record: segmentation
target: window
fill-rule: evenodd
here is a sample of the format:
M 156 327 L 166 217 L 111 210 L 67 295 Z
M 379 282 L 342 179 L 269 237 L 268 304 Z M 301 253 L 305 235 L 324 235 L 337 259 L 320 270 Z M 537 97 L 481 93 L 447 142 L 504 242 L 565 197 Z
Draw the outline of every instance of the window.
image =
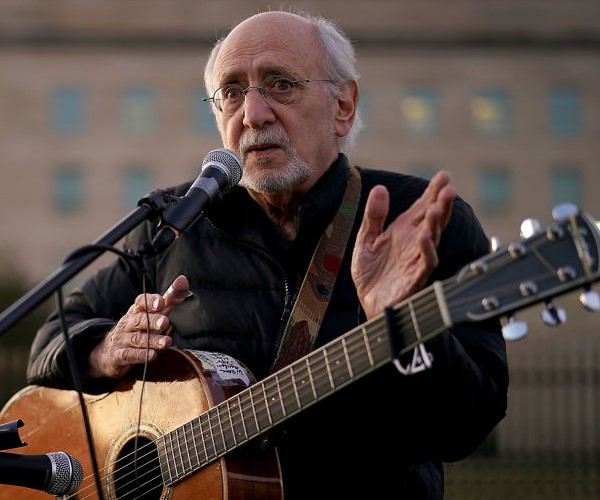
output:
M 213 105 L 209 102 L 201 101 L 206 96 L 204 88 L 198 88 L 192 95 L 192 129 L 199 132 L 210 132 L 217 131 L 214 113 L 212 109 Z
M 53 185 L 53 202 L 57 211 L 64 213 L 75 212 L 82 206 L 83 200 L 83 176 L 79 167 L 75 165 L 60 167 L 54 174 Z
M 85 98 L 84 93 L 81 89 L 73 87 L 64 87 L 56 90 L 52 97 L 52 125 L 54 130 L 61 134 L 74 134 L 82 131 L 85 124 Z
M 580 133 L 581 129 L 581 100 L 578 91 L 574 89 L 564 88 L 557 88 L 549 91 L 548 99 L 549 115 L 549 126 L 550 130 L 554 136 L 565 137 L 574 136 Z
M 581 175 L 579 169 L 575 166 L 562 166 L 553 170 L 551 177 L 551 195 L 552 207 L 562 203 L 572 203 L 581 208 L 583 201 L 583 185 Z
M 439 108 L 438 97 L 432 90 L 421 88 L 409 91 L 401 100 L 401 117 L 404 128 L 413 136 L 433 136 L 437 134 L 439 125 Z
M 147 169 L 141 166 L 134 166 L 127 168 L 123 173 L 122 186 L 122 203 L 125 210 L 133 210 L 141 199 L 153 190 L 150 173 Z
M 128 133 L 143 135 L 151 132 L 156 129 L 157 113 L 154 93 L 149 89 L 141 87 L 132 87 L 124 90 L 121 101 L 121 117 L 123 130 Z
M 488 214 L 503 214 L 507 212 L 510 202 L 510 180 L 508 170 L 501 166 L 493 166 L 491 167 L 485 167 L 481 172 L 479 180 L 479 198 L 482 209 Z
M 503 136 L 507 134 L 509 130 L 509 99 L 506 93 L 502 90 L 486 89 L 476 93 L 471 102 L 471 112 L 472 122 L 475 130 L 481 137 L 494 137 Z

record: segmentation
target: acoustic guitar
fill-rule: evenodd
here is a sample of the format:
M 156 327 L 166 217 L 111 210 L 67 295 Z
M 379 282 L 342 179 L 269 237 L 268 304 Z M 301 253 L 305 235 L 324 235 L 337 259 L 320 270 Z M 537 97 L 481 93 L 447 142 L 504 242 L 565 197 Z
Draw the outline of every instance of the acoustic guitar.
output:
M 84 468 L 84 479 L 72 497 L 79 500 L 100 498 L 98 487 L 102 488 L 102 498 L 111 500 L 283 498 L 283 491 L 276 447 L 269 445 L 269 432 L 289 418 L 390 362 L 404 370 L 399 357 L 458 324 L 501 318 L 506 326 L 505 336 L 514 337 L 512 315 L 516 311 L 544 301 L 552 309 L 551 299 L 579 288 L 583 305 L 592 310 L 600 309 L 598 296 L 590 286 L 600 278 L 600 233 L 593 219 L 586 213 L 576 211 L 544 228 L 538 228 L 528 237 L 498 249 L 468 265 L 452 278 L 436 282 L 403 302 L 258 382 L 243 365 L 230 356 L 212 352 L 172 349 L 162 352 L 156 362 L 150 364 L 143 380 L 141 369 L 132 371 L 111 393 L 83 395 L 91 427 L 98 471 L 94 474 L 77 392 L 29 385 L 14 395 L 0 413 L 0 423 L 21 419 L 24 423 L 20 433 L 27 446 L 12 450 L 18 453 L 41 454 L 62 450 L 76 458 Z M 46 493 L 20 486 L 0 486 L 0 499 L 49 498 Z

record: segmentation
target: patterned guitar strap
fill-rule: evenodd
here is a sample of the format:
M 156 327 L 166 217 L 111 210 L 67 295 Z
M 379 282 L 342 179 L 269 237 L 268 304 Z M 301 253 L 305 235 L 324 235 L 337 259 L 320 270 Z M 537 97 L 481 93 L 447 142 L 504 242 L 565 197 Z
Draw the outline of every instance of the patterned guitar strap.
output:
M 327 307 L 347 245 L 349 235 L 353 225 L 360 197 L 361 185 L 360 172 L 352 166 L 343 200 L 333 220 L 321 237 L 314 253 L 306 275 L 288 321 L 278 353 L 271 369 L 272 374 L 311 351 L 315 343 L 319 329 Z

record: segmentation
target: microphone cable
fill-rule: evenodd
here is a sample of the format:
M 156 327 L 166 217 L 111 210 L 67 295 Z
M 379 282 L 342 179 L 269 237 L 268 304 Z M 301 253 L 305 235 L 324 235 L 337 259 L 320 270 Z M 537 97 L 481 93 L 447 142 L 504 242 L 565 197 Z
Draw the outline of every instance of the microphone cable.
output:
M 72 383 L 77 394 L 82 412 L 84 427 L 90 455 L 96 487 L 100 500 L 104 500 L 103 491 L 89 417 L 84 399 L 80 375 L 77 370 L 77 366 L 68 331 L 69 330 L 64 311 L 64 298 L 61 286 L 56 291 L 57 308 L 60 318 Z M 68 255 L 64 260 L 64 264 L 87 253 L 100 250 L 112 252 L 122 257 L 127 264 L 131 267 L 131 261 L 138 261 L 142 270 L 143 293 L 146 300 L 146 270 L 143 264 L 143 255 L 134 255 L 117 249 L 109 245 L 93 244 L 83 246 Z M 138 441 L 141 419 L 142 399 L 147 371 L 149 348 L 148 344 L 142 379 L 142 386 L 139 404 L 137 428 L 134 444 L 134 463 L 137 463 Z M 147 333 L 148 343 L 149 337 L 150 321 L 146 303 Z M 136 472 L 136 484 L 138 480 Z

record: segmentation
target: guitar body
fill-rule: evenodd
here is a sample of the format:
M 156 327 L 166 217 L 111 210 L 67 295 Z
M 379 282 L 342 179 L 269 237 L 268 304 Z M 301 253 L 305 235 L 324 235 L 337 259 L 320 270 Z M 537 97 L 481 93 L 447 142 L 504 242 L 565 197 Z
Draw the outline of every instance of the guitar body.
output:
M 589 286 L 600 279 L 600 233 L 594 219 L 585 213 L 573 212 L 522 241 L 501 248 L 464 267 L 455 277 L 436 282 L 399 304 L 256 383 L 247 369 L 234 359 L 223 354 L 200 351 L 170 349 L 159 354 L 158 360 L 150 364 L 143 384 L 139 368 L 134 371 L 110 393 L 84 396 L 95 446 L 104 500 L 253 499 L 284 498 L 277 451 L 270 446 L 260 446 L 267 433 L 295 414 L 392 361 L 402 373 L 408 373 L 398 358 L 455 325 L 511 316 L 512 312 L 583 287 L 580 299 L 586 308 L 600 312 L 600 297 Z M 83 464 L 84 478 L 73 499 L 99 498 L 77 393 L 34 386 L 18 391 L 0 413 L 0 424 L 22 419 L 25 425 L 19 435 L 28 445 L 12 452 L 27 455 L 64 451 Z M 47 498 L 47 494 L 20 487 L 1 486 L 0 499 Z
M 99 395 L 84 395 L 95 447 L 104 499 L 134 498 L 135 485 L 119 487 L 125 477 L 133 477 L 134 456 L 141 471 L 148 449 L 156 456 L 156 447 L 152 443 L 170 431 L 187 423 L 216 404 L 220 403 L 246 387 L 239 379 L 228 377 L 229 369 L 198 358 L 193 351 L 171 349 L 161 353 L 158 359 L 149 365 L 144 385 L 140 379 L 141 370 L 122 380 L 112 392 Z M 27 446 L 13 449 L 8 452 L 28 455 L 64 451 L 82 463 L 84 479 L 73 498 L 99 498 L 78 397 L 75 391 L 29 386 L 16 393 L 0 412 L 0 424 L 21 419 L 24 424 L 18 433 Z M 169 486 L 163 484 L 160 468 L 152 466 L 154 490 L 139 497 L 148 500 L 283 498 L 277 451 L 270 447 L 263 449 L 251 441 Z M 48 494 L 34 489 L 3 485 L 0 489 L 0 499 L 48 499 Z M 138 427 L 139 403 L 143 391 L 140 425 Z M 139 453 L 134 454 L 136 435 Z M 248 382 L 253 378 L 247 373 Z

